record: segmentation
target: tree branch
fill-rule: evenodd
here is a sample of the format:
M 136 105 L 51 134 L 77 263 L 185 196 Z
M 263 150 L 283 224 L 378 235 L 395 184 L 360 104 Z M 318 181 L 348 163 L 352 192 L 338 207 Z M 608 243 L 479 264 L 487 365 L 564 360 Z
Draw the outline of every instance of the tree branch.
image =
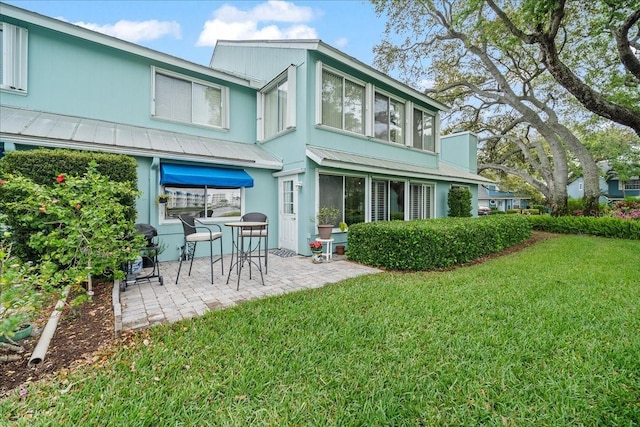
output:
M 640 82 L 640 61 L 633 52 L 630 45 L 629 35 L 629 31 L 633 25 L 635 25 L 640 19 L 640 8 L 627 17 L 622 25 L 619 29 L 612 28 L 611 30 L 615 37 L 620 61 L 631 74 L 633 74 Z

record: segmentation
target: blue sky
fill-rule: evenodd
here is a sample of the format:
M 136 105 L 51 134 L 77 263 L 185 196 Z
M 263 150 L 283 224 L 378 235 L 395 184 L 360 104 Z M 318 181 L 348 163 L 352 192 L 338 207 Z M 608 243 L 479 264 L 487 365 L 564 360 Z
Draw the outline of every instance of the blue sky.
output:
M 371 66 L 374 57 L 371 49 L 382 39 L 384 28 L 384 18 L 377 18 L 373 7 L 368 1 L 354 0 L 316 1 L 241 1 L 165 0 L 101 1 L 95 0 L 37 1 L 1 0 L 15 6 L 82 26 L 120 38 L 203 65 L 208 65 L 216 39 L 262 39 L 317 38 Z

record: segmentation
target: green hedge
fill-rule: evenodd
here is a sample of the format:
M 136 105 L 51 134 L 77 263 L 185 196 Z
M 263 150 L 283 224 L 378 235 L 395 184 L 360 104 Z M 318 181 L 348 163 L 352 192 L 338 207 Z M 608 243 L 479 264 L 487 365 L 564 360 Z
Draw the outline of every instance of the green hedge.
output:
M 532 216 L 528 217 L 532 224 L 534 230 L 566 234 L 582 234 L 613 238 L 619 238 L 636 240 L 640 240 L 640 221 L 610 217 L 593 217 L 567 216 L 555 217 L 547 215 L 541 216 Z
M 95 162 L 97 171 L 112 181 L 119 182 L 128 182 L 132 189 L 137 189 L 137 164 L 134 158 L 124 155 L 61 149 L 41 149 L 8 152 L 0 161 L 0 178 L 9 180 L 11 176 L 23 176 L 40 185 L 55 185 L 57 176 L 61 174 L 68 176 L 82 176 L 86 173 L 91 162 Z M 14 254 L 25 260 L 35 261 L 42 255 L 29 248 L 27 243 L 31 235 L 42 230 L 30 228 L 22 223 L 15 212 L 11 211 L 8 204 L 16 200 L 21 200 L 28 196 L 19 190 L 9 191 L 4 188 L 0 188 L 0 213 L 6 214 L 6 225 L 13 231 L 12 236 L 14 243 Z M 125 217 L 131 221 L 135 221 L 137 214 L 134 196 L 123 194 L 113 202 L 126 206 Z
M 66 175 L 81 176 L 85 174 L 91 161 L 95 161 L 97 165 L 97 171 L 102 175 L 107 176 L 111 181 L 122 182 L 128 181 L 137 189 L 137 164 L 134 158 L 124 155 L 61 149 L 54 149 L 38 148 L 40 149 L 7 152 L 0 162 L 0 176 L 6 176 L 10 174 L 19 175 L 29 178 L 34 182 L 41 185 L 48 185 L 61 173 Z
M 480 218 L 449 218 L 426 220 L 379 222 L 354 224 L 349 227 L 348 238 L 348 259 L 364 264 L 390 270 L 407 270 L 416 271 L 437 269 L 465 263 L 486 255 L 497 252 L 528 239 L 531 235 L 531 224 L 525 216 L 487 216 Z

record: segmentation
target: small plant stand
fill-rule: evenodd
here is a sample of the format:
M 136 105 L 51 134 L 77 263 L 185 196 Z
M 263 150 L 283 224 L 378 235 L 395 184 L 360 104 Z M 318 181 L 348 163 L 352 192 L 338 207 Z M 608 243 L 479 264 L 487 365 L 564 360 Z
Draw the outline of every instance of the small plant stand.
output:
M 315 240 L 323 244 L 323 247 L 327 247 L 324 255 L 326 260 L 328 260 L 332 259 L 333 245 L 334 239 L 332 238 L 326 239 L 320 238 L 316 238 Z

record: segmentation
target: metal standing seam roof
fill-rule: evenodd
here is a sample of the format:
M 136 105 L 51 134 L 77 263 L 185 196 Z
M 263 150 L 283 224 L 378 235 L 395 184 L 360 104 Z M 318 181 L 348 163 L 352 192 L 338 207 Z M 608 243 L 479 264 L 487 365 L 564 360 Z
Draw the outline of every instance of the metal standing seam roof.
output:
M 281 161 L 257 145 L 253 144 L 226 141 L 210 138 L 92 119 L 48 113 L 5 106 L 0 106 L 0 138 L 5 142 L 52 147 L 71 148 L 75 149 L 101 151 L 147 157 L 159 157 L 183 160 L 280 170 L 283 166 Z
M 470 173 L 440 161 L 438 168 L 430 168 L 423 166 L 367 156 L 311 146 L 307 147 L 307 157 L 322 166 L 333 167 L 366 172 L 383 173 L 425 179 L 452 180 L 458 182 L 472 183 L 476 184 L 491 183 L 494 182 L 479 175 Z

